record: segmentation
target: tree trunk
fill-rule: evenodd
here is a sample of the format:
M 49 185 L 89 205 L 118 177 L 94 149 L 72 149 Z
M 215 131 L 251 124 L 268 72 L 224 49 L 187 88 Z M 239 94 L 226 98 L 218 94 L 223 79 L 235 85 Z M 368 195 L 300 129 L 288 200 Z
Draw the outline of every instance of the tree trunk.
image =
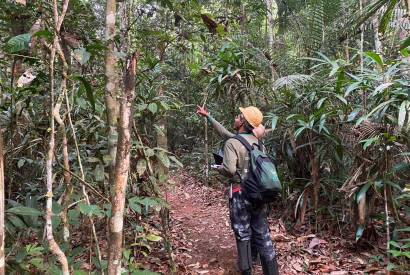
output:
M 51 98 L 50 131 L 49 147 L 46 159 L 46 187 L 47 191 L 46 198 L 46 236 L 49 246 L 50 250 L 58 259 L 62 266 L 62 273 L 65 275 L 69 274 L 68 262 L 66 257 L 54 239 L 53 233 L 52 222 L 52 218 L 53 214 L 52 210 L 53 186 L 53 164 L 55 144 L 55 126 L 53 114 L 55 112 L 54 101 L 54 62 L 56 51 L 56 45 L 58 41 L 57 33 L 55 33 L 54 41 L 50 57 L 50 88 Z
M 124 92 L 121 99 L 120 110 L 120 119 L 118 129 L 119 134 L 118 139 L 116 159 L 114 175 L 114 182 L 111 201 L 112 209 L 112 215 L 110 219 L 109 251 L 108 270 L 108 275 L 121 275 L 121 269 L 122 246 L 123 232 L 123 219 L 125 204 L 125 195 L 129 170 L 130 164 L 130 156 L 131 138 L 130 129 L 132 117 L 132 108 L 131 108 L 135 90 L 135 80 L 137 61 L 137 53 L 134 53 L 130 60 L 125 74 L 124 83 Z
M 114 172 L 118 137 L 117 126 L 119 108 L 119 104 L 117 100 L 118 76 L 116 68 L 117 61 L 114 52 L 115 23 L 116 21 L 116 0 L 107 0 L 106 7 L 106 30 L 105 34 L 107 42 L 107 47 L 105 59 L 105 73 L 106 77 L 105 96 L 105 101 L 107 112 L 108 136 L 108 149 L 111 160 L 110 159 L 109 174 L 109 186 L 113 186 L 114 182 Z
M 268 23 L 267 40 L 268 38 L 268 51 L 271 57 L 274 50 L 274 39 L 275 41 L 274 33 L 274 29 L 273 8 L 273 1 L 271 0 L 266 0 L 267 19 Z M 274 82 L 277 77 L 277 73 L 274 65 L 273 64 L 273 59 L 272 61 L 271 59 L 270 64 L 272 87 L 272 92 L 274 89 L 274 85 L 273 87 Z
M 51 49 L 49 64 L 50 76 L 50 125 L 50 133 L 49 146 L 46 158 L 46 191 L 47 189 L 46 198 L 46 214 L 45 221 L 46 219 L 45 231 L 50 251 L 55 255 L 62 266 L 62 273 L 65 275 L 69 275 L 69 268 L 67 258 L 55 240 L 53 234 L 52 221 L 53 211 L 52 213 L 53 191 L 53 164 L 55 145 L 55 131 L 54 114 L 58 108 L 58 105 L 54 107 L 55 97 L 54 63 L 59 44 L 58 37 L 61 28 L 68 6 L 69 0 L 65 0 L 62 6 L 62 11 L 59 16 L 57 0 L 53 0 L 54 29 L 54 40 Z
M 0 275 L 4 275 L 5 273 L 5 253 L 4 249 L 5 233 L 5 199 L 4 178 L 4 162 L 3 145 L 2 130 L 0 127 Z

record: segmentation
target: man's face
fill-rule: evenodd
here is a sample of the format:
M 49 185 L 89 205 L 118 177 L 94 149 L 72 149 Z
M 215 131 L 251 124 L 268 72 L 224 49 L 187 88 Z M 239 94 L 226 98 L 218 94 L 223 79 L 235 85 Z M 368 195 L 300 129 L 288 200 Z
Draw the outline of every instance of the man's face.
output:
M 239 128 L 243 125 L 244 121 L 244 119 L 243 114 L 240 114 L 236 116 L 234 122 L 234 128 L 235 130 L 239 130 Z

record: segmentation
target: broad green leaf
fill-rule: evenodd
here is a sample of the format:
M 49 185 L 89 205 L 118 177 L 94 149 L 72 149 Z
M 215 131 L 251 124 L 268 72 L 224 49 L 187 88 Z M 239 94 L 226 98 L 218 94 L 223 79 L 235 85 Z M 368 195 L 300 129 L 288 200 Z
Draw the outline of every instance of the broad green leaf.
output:
M 51 41 L 53 37 L 52 31 L 51 33 L 49 30 L 41 30 L 34 33 L 33 37 L 37 37 L 44 38 L 48 41 Z
M 139 176 L 144 175 L 142 174 L 146 171 L 147 167 L 147 163 L 146 159 L 139 159 L 137 163 L 137 172 Z
M 347 88 L 344 96 L 346 97 L 350 95 L 351 92 L 359 88 L 361 87 L 359 86 L 363 83 L 359 82 L 355 82 L 351 84 L 347 87 Z
M 371 185 L 371 182 L 369 182 L 362 186 L 362 187 L 356 195 L 356 200 L 357 204 L 359 204 L 361 200 L 365 198 L 367 192 Z
M 410 36 L 404 40 L 400 43 L 400 50 L 406 49 L 406 48 L 410 46 Z
M 137 111 L 141 111 L 145 110 L 148 106 L 148 104 L 144 103 L 140 103 L 142 104 L 137 104 L 136 109 Z
M 28 226 L 24 223 L 25 222 L 18 217 L 19 216 L 11 215 L 7 215 L 7 219 L 6 223 L 8 221 L 12 223 L 14 227 L 16 227 L 18 229 L 22 229 L 27 227 Z
M 377 106 L 369 113 L 365 115 L 358 119 L 355 125 L 359 125 L 364 121 L 366 120 L 372 115 L 379 110 L 387 105 L 391 104 L 393 102 L 398 101 L 396 99 L 392 99 L 383 102 Z
M 165 152 L 161 151 L 158 151 L 160 152 L 156 152 L 158 153 L 156 154 L 158 158 L 165 167 L 169 168 L 170 164 L 170 161 L 168 157 Z
M 23 51 L 27 51 L 29 48 L 29 44 L 31 37 L 32 36 L 28 33 L 24 34 L 21 34 L 13 37 L 7 41 L 6 47 L 7 51 L 11 53 L 15 53 Z
M 383 61 L 382 56 L 374 52 L 364 52 L 365 55 L 368 56 L 368 57 L 379 65 L 382 66 L 384 65 Z
M 405 49 L 401 49 L 400 52 L 403 57 L 409 57 L 410 55 L 410 54 L 407 48 L 403 48 Z
M 134 211 L 139 214 L 142 214 L 142 210 L 141 205 L 137 202 L 136 202 L 131 199 L 129 199 L 129 208 L 130 208 Z
M 98 217 L 103 217 L 104 215 L 103 211 L 102 211 L 98 205 L 92 205 L 94 204 L 89 205 L 85 203 L 80 203 L 79 206 L 80 212 L 85 215 L 90 217 L 94 215 Z
M 277 127 L 278 116 L 274 114 L 272 114 L 271 128 L 273 132 L 274 129 L 275 131 L 276 125 Z
M 389 243 L 390 247 L 394 247 L 401 248 L 402 246 L 398 243 L 394 241 L 389 241 Z
M 365 150 L 374 143 L 376 143 L 376 145 L 379 141 L 379 137 L 377 136 L 375 137 L 359 141 L 361 142 L 359 143 L 364 143 L 363 148 Z
M 316 108 L 319 109 L 320 109 L 323 103 L 327 98 L 328 97 L 323 97 L 325 98 L 321 98 L 318 102 Z
M 308 129 L 304 126 L 303 126 L 299 128 L 295 131 L 295 133 L 294 134 L 296 138 L 306 129 Z
M 79 88 L 84 88 L 85 92 L 86 92 L 86 96 L 91 105 L 93 109 L 94 112 L 95 110 L 95 100 L 93 91 L 91 85 L 87 79 L 81 76 L 76 76 L 75 79 L 79 80 L 81 83 L 81 87 Z
M 347 105 L 347 101 L 343 96 L 336 94 L 335 95 L 340 101 L 346 105 Z
M 372 95 L 376 95 L 381 92 L 388 88 L 389 87 L 395 83 L 388 82 L 390 83 L 384 83 L 379 85 L 374 91 L 373 93 L 372 91 Z
M 175 163 L 175 164 L 181 168 L 183 167 L 183 164 L 174 156 L 169 156 L 169 159 Z
M 153 242 L 157 242 L 162 240 L 162 237 L 154 234 L 148 234 L 146 237 L 146 239 Z
M 142 199 L 139 198 L 138 202 L 143 205 L 148 207 L 152 207 L 161 206 L 160 200 L 156 199 L 157 198 L 146 197 Z
M 155 103 L 151 103 L 148 105 L 148 109 L 151 113 L 155 114 L 157 112 L 158 108 L 157 104 Z
M 17 215 L 28 216 L 41 216 L 44 214 L 38 210 L 34 208 L 22 206 L 15 206 L 17 207 L 13 207 L 6 210 L 6 213 L 9 213 Z
M 362 109 L 361 108 L 357 108 L 355 109 L 348 115 L 348 119 L 347 122 L 350 122 L 354 120 L 355 118 L 359 113 Z
M 167 111 L 170 110 L 170 106 L 165 102 L 164 101 L 160 101 L 160 104 L 163 110 Z
M 17 167 L 20 168 L 25 164 L 25 160 L 26 159 L 23 158 L 19 159 L 19 160 L 17 164 Z
M 91 55 L 90 53 L 85 50 L 87 49 L 80 47 L 82 48 L 75 49 L 74 52 L 74 57 L 81 65 L 85 65 L 88 61 L 90 59 Z

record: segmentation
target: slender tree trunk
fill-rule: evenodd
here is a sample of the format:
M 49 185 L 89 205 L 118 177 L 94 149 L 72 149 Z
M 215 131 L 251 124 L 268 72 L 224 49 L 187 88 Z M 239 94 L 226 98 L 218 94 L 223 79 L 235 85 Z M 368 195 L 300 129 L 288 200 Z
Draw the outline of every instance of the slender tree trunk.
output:
M 109 253 L 108 268 L 108 275 L 121 275 L 121 269 L 122 246 L 123 232 L 123 220 L 125 204 L 125 195 L 129 170 L 130 164 L 130 156 L 131 138 L 130 129 L 132 118 L 132 103 L 135 91 L 135 79 L 137 63 L 137 53 L 134 53 L 130 60 L 125 74 L 124 83 L 124 92 L 121 99 L 120 110 L 120 119 L 118 129 L 119 135 L 118 140 L 114 178 L 114 184 L 112 194 L 112 215 L 110 219 Z
M 68 206 L 70 202 L 71 195 L 73 191 L 73 187 L 71 184 L 71 179 L 68 148 L 68 143 L 65 124 L 64 121 L 65 114 L 62 119 L 60 115 L 60 108 L 64 98 L 67 92 L 68 68 L 68 64 L 66 60 L 65 56 L 58 44 L 57 46 L 57 52 L 59 52 L 60 57 L 62 61 L 62 72 L 61 89 L 61 93 L 55 107 L 53 112 L 53 116 L 55 120 L 59 125 L 61 130 L 62 138 L 62 144 L 63 160 L 64 170 L 63 175 L 66 188 L 61 204 L 62 204 L 62 210 L 60 216 L 62 221 L 63 227 L 63 238 L 65 242 L 68 242 L 70 234 L 69 231 L 69 226 L 67 214 L 68 212 Z
M 58 259 L 62 266 L 62 271 L 64 275 L 68 275 L 69 273 L 68 262 L 66 257 L 55 240 L 53 234 L 52 221 L 53 211 L 52 213 L 53 189 L 53 164 L 55 144 L 55 126 L 53 114 L 55 112 L 54 108 L 54 62 L 56 51 L 56 45 L 58 42 L 58 38 L 56 32 L 50 58 L 50 90 L 51 96 L 50 133 L 49 146 L 46 161 L 46 183 L 47 191 L 46 198 L 47 196 L 46 205 L 46 236 L 49 246 L 50 250 Z
M 62 273 L 65 275 L 69 275 L 69 268 L 67 258 L 55 240 L 53 235 L 52 218 L 53 214 L 52 210 L 53 194 L 53 164 L 55 145 L 55 129 L 54 116 L 55 110 L 59 107 L 54 106 L 55 98 L 55 90 L 54 67 L 55 58 L 59 43 L 58 36 L 60 30 L 68 7 L 69 0 L 65 0 L 62 6 L 62 12 L 59 16 L 57 0 L 53 0 L 54 27 L 54 41 L 51 49 L 49 71 L 50 69 L 50 113 L 50 133 L 49 146 L 46 161 L 46 187 L 47 191 L 46 196 L 46 218 L 45 216 L 46 223 L 45 228 L 46 236 L 49 246 L 50 251 L 55 255 L 62 266 Z
M 105 37 L 107 41 L 107 47 L 105 59 L 105 73 L 106 77 L 105 96 L 105 101 L 107 112 L 108 134 L 108 146 L 109 154 L 111 159 L 109 169 L 109 186 L 113 186 L 114 174 L 118 135 L 117 128 L 119 105 L 117 100 L 118 84 L 118 74 L 116 68 L 117 61 L 114 52 L 115 22 L 116 24 L 116 0 L 107 0 L 106 5 L 106 26 Z
M 274 50 L 274 39 L 275 41 L 274 33 L 274 29 L 273 8 L 273 1 L 271 0 L 265 0 L 266 4 L 268 26 L 267 35 L 269 53 L 271 57 Z M 271 72 L 272 90 L 274 90 L 274 82 L 277 77 L 277 73 L 272 60 L 270 66 Z
M 4 164 L 3 143 L 2 130 L 0 127 L 0 275 L 4 275 L 5 273 L 5 253 L 4 249 L 5 245 L 4 246 L 5 238 L 5 199 L 4 178 Z

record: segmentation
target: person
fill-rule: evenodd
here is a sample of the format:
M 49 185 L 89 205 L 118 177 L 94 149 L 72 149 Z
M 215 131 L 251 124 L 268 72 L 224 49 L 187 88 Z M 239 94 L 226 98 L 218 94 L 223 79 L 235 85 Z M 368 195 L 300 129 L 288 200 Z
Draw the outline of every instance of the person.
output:
M 227 139 L 235 136 L 236 134 L 231 132 L 228 130 L 220 123 L 214 118 L 210 115 L 209 111 L 207 111 L 205 107 L 197 106 L 197 108 L 196 113 L 202 116 L 207 118 L 207 119 L 222 138 Z M 262 139 L 266 134 L 266 129 L 264 125 L 260 124 L 259 126 L 252 130 L 253 134 L 259 139 Z
M 220 123 L 214 118 L 212 117 L 210 113 L 205 107 L 197 106 L 196 114 L 197 112 L 197 114 L 207 118 L 207 119 L 212 126 L 217 132 L 225 141 L 230 138 L 232 138 L 236 136 L 236 134 L 231 132 L 228 130 Z M 258 260 L 258 255 L 257 248 L 253 239 L 251 239 L 251 250 L 252 262 L 253 264 L 257 264 Z M 265 132 L 266 130 L 263 124 L 262 124 L 257 127 L 258 128 L 253 129 L 253 134 L 259 139 L 263 138 L 265 136 Z M 218 154 L 217 155 L 223 155 L 223 150 L 219 150 Z
M 249 154 L 245 146 L 220 124 L 215 121 L 208 113 L 207 118 L 218 132 L 222 135 L 230 135 L 224 146 L 224 154 L 223 163 L 220 170 L 221 173 L 231 178 L 231 185 L 229 203 L 229 209 L 231 225 L 235 235 L 238 255 L 238 261 L 241 274 L 245 275 L 252 274 L 252 263 L 251 240 L 256 247 L 259 254 L 264 275 L 275 275 L 279 274 L 275 251 L 270 237 L 266 214 L 268 209 L 265 204 L 254 205 L 247 198 L 246 194 L 241 187 L 241 183 L 246 176 L 249 158 Z M 261 125 L 263 119 L 263 115 L 258 108 L 252 106 L 244 108 L 239 108 L 240 112 L 234 121 L 234 128 L 239 136 L 240 134 L 246 141 L 252 145 L 258 145 L 259 141 L 253 131 Z M 202 115 L 202 109 L 198 108 L 197 113 Z

